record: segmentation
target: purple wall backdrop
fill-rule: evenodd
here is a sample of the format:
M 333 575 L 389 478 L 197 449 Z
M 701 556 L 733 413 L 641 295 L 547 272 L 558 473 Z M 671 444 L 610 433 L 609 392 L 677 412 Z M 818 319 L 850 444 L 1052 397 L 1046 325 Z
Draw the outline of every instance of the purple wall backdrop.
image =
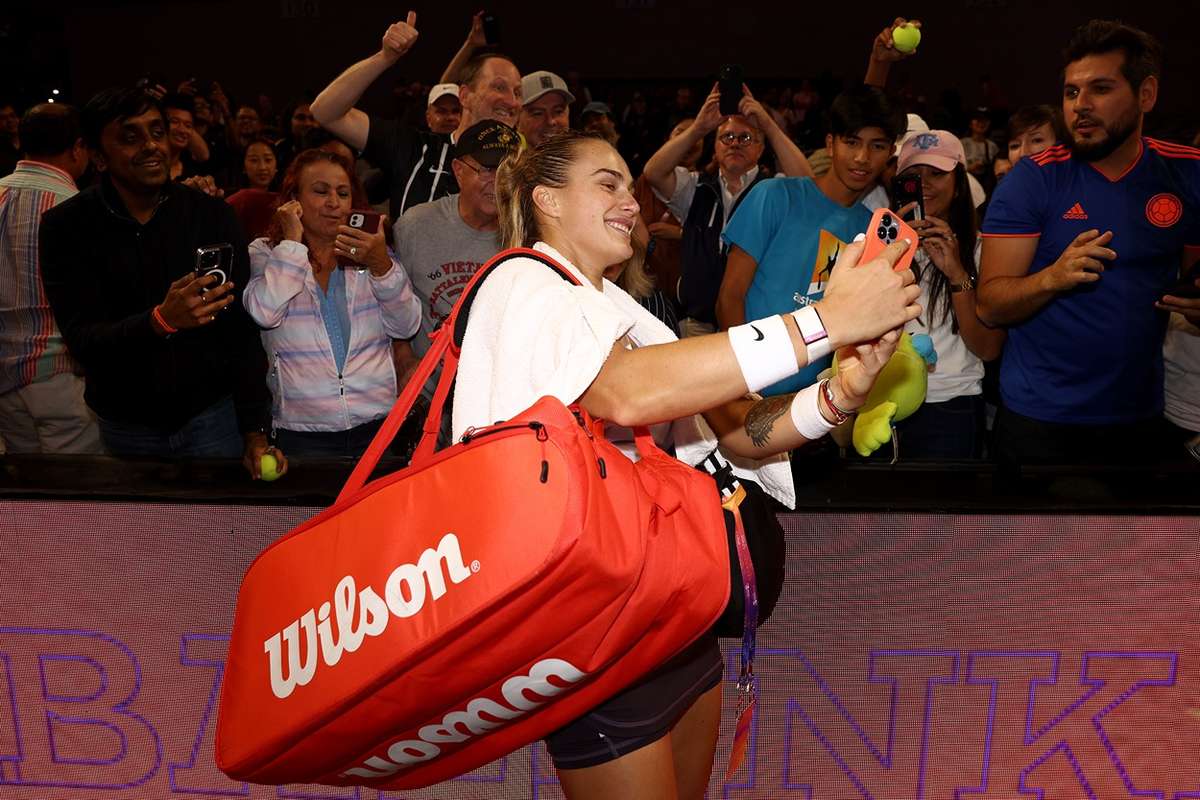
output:
M 953 800 L 1018 797 L 1200 799 L 1200 769 L 1194 745 L 1200 733 L 1200 579 L 1196 575 L 1200 527 L 1196 518 L 1070 517 L 824 514 L 787 516 L 789 581 L 776 615 L 763 631 L 756 668 L 763 694 L 754 720 L 748 762 L 729 783 L 722 778 L 735 712 L 729 690 L 710 798 L 889 798 Z M 212 764 L 214 708 L 235 594 L 242 572 L 259 550 L 316 509 L 3 501 L 0 508 L 0 795 L 8 800 L 137 800 L 196 797 L 421 799 L 561 798 L 544 748 L 537 744 L 464 778 L 422 791 L 248 786 L 225 779 Z M 736 654 L 729 648 L 726 677 L 736 676 Z

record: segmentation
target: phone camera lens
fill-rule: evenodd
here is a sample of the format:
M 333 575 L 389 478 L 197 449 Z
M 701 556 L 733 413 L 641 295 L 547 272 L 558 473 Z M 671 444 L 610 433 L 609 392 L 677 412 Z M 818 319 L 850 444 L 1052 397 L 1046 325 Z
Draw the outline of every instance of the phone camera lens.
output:
M 890 227 L 892 225 L 893 221 L 892 217 L 888 214 L 882 215 L 881 221 L 882 225 L 886 227 Z

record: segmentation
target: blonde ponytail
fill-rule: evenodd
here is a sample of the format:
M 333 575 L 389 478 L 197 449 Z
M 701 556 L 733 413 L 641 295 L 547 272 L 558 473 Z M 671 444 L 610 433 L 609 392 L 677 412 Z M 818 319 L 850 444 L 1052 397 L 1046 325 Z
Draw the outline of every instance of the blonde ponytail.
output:
M 496 196 L 502 245 L 506 248 L 517 247 L 529 247 L 542 238 L 533 196 L 534 190 L 539 186 L 560 188 L 566 185 L 568 170 L 578 154 L 580 143 L 592 141 L 602 141 L 591 135 L 568 130 L 553 136 L 535 147 L 525 146 L 503 160 L 497 170 L 496 183 Z

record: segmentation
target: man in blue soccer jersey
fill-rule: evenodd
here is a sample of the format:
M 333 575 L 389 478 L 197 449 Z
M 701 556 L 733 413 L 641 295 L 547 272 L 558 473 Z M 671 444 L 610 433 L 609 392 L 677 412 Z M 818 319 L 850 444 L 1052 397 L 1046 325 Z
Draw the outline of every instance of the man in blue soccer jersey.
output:
M 1123 463 L 1154 460 L 1163 448 L 1163 341 L 1168 309 L 1200 317 L 1200 303 L 1164 296 L 1200 243 L 1200 150 L 1142 137 L 1143 117 L 1156 105 L 1162 48 L 1150 34 L 1119 23 L 1095 20 L 1077 29 L 1065 53 L 1063 111 L 1070 139 L 1031 158 L 1021 159 L 998 187 L 984 222 L 978 313 L 987 324 L 1009 328 L 1000 376 L 1003 405 L 996 419 L 996 451 L 1001 463 Z

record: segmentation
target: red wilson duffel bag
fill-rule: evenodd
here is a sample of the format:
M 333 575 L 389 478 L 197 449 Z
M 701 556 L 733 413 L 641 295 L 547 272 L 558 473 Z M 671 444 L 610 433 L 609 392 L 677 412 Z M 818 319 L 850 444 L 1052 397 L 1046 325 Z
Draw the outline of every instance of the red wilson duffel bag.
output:
M 636 465 L 605 439 L 598 421 L 547 396 L 512 420 L 467 432 L 460 442 L 434 454 L 434 440 L 455 370 L 470 302 L 487 272 L 514 254 L 538 259 L 572 281 L 568 273 L 538 252 L 519 250 L 498 255 L 476 275 L 333 507 L 272 544 L 248 569 L 239 593 L 221 699 L 216 742 L 216 762 L 230 777 L 261 783 L 367 784 L 378 788 L 416 788 L 453 778 L 545 736 L 650 672 L 710 628 L 728 603 L 730 565 L 720 501 L 713 479 L 658 450 L 646 431 L 639 431 Z M 412 464 L 400 472 L 365 483 L 428 378 L 444 360 L 443 373 Z

